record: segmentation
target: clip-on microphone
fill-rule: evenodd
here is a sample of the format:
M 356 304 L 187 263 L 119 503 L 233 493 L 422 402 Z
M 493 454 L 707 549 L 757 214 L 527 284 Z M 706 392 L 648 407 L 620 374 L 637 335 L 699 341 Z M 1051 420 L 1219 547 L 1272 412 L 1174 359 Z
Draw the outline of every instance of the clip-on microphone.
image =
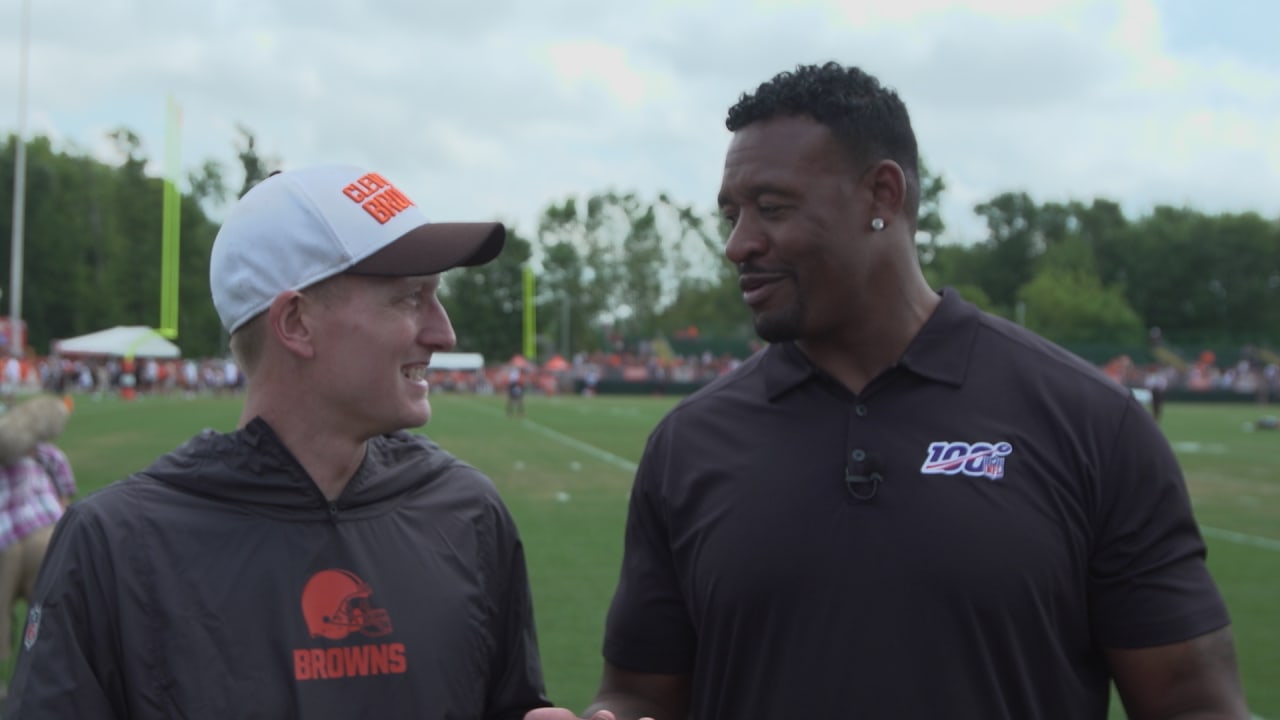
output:
M 866 454 L 863 460 L 852 461 L 847 465 L 845 478 L 846 486 L 851 496 L 859 501 L 867 502 L 874 499 L 883 480 L 878 457 L 871 454 Z

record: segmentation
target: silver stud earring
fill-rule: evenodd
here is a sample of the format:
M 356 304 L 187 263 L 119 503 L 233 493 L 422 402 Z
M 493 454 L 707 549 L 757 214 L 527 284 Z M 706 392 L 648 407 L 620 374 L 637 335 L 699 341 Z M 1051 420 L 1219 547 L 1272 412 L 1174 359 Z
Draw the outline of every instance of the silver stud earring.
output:
M 882 218 L 876 217 L 871 220 L 871 227 L 874 231 L 878 231 L 883 230 L 885 226 L 885 222 Z

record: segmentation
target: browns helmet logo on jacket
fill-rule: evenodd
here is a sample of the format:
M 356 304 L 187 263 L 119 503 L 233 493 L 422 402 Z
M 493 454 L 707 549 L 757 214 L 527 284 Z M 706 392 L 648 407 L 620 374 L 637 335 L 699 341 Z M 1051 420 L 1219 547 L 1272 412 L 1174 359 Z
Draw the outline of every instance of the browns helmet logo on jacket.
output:
M 362 579 L 350 571 L 338 569 L 329 569 L 317 573 L 310 578 L 303 590 L 302 599 L 303 614 L 311 636 L 340 640 L 357 631 L 369 637 L 381 637 L 391 633 L 392 627 L 387 610 L 373 607 L 370 598 L 373 593 L 372 588 Z
M 301 606 L 310 637 L 341 641 L 354 634 L 377 638 L 389 635 L 393 630 L 388 611 L 374 607 L 371 600 L 373 593 L 371 586 L 353 572 L 341 569 L 328 569 L 313 574 L 303 589 Z M 325 647 L 298 648 L 293 651 L 295 678 L 300 681 L 321 680 L 334 680 L 346 677 L 405 674 L 408 666 L 405 645 L 399 642 L 336 645 L 328 642 Z

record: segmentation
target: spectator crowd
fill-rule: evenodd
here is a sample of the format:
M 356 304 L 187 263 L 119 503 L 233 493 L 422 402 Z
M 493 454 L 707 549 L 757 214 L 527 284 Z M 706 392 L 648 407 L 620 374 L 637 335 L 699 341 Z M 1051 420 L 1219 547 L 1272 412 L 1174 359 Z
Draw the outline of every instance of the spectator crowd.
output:
M 506 393 L 511 382 L 520 382 L 528 391 L 544 395 L 574 393 L 592 395 L 600 385 L 644 385 L 645 392 L 682 391 L 708 382 L 736 368 L 745 358 L 738 353 L 703 351 L 677 355 L 664 341 L 625 343 L 618 340 L 610 350 L 574 353 L 568 361 L 558 354 L 539 364 L 518 355 L 478 370 L 434 370 L 428 375 L 434 392 Z M 243 390 L 243 375 L 232 358 L 127 359 L 115 357 L 6 356 L 0 375 L 0 402 L 11 405 L 18 395 L 40 389 L 62 395 L 74 394 L 98 398 L 110 395 L 159 394 L 183 393 L 187 396 L 234 393 Z M 1255 397 L 1259 403 L 1280 402 L 1280 359 L 1267 351 L 1246 347 L 1235 362 L 1220 363 L 1212 351 L 1204 351 L 1192 362 L 1175 361 L 1134 362 L 1129 355 L 1119 355 L 1104 364 L 1102 370 L 1119 384 L 1158 393 L 1226 393 Z

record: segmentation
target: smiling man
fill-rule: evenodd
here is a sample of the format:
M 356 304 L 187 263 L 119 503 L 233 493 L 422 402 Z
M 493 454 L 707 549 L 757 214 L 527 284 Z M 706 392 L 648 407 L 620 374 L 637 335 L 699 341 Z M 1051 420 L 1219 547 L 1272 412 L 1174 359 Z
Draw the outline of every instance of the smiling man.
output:
M 10 718 L 331 718 L 382 717 L 511 719 L 546 705 L 522 546 L 512 519 L 489 479 L 423 437 L 407 432 L 431 417 L 426 370 L 434 353 L 454 348 L 455 332 L 436 294 L 441 271 L 491 261 L 502 250 L 506 230 L 498 223 L 434 224 L 387 178 L 355 167 L 327 166 L 274 174 L 248 192 L 231 211 L 213 245 L 210 273 L 213 300 L 248 384 L 239 429 L 230 433 L 205 431 L 149 468 L 72 506 L 57 530 L 36 588 L 7 710 Z
M 741 293 L 768 348 L 677 405 L 651 434 L 632 488 L 621 573 L 605 628 L 603 680 L 587 716 L 600 719 L 858 718 L 864 720 L 1104 720 L 1112 680 L 1133 719 L 1247 719 L 1227 610 L 1204 564 L 1205 551 L 1176 459 L 1148 413 L 1124 390 L 1082 360 L 1012 323 L 984 313 L 951 290 L 934 291 L 920 269 L 915 244 L 919 191 L 916 138 L 900 97 L 862 70 L 832 63 L 780 73 L 728 110 L 729 145 L 718 199 L 730 231 L 724 254 L 739 269 Z M 568 709 L 532 710 L 527 720 L 570 720 Z

